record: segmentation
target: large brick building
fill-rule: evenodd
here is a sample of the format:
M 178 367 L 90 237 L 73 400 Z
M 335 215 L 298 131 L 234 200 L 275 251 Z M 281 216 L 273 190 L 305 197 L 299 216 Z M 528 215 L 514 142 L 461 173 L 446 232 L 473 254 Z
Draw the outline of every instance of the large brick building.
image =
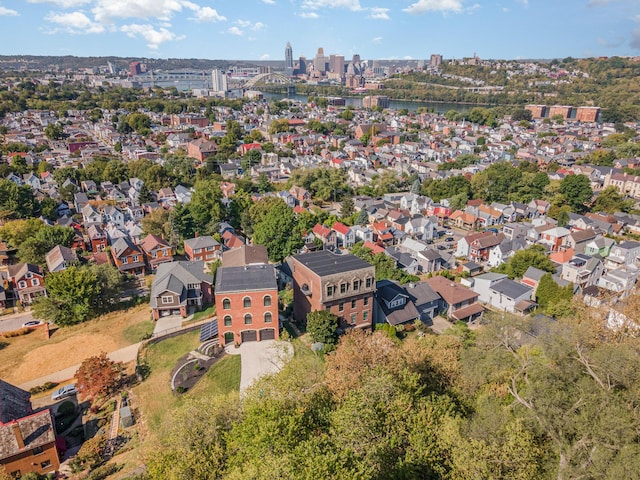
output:
M 375 292 L 375 268 L 363 260 L 351 254 L 339 255 L 323 250 L 294 256 L 291 263 L 294 292 L 294 317 L 298 320 L 304 320 L 309 312 L 321 310 L 328 310 L 339 318 L 341 328 L 372 328 L 373 297 Z
M 216 272 L 215 293 L 219 338 L 222 345 L 237 344 L 249 341 L 259 341 L 279 338 L 278 307 L 278 294 L 275 269 L 273 265 L 258 264 L 254 265 L 223 267 L 218 268 Z
M 0 470 L 4 469 L 12 478 L 18 478 L 30 472 L 41 474 L 55 473 L 59 467 L 59 457 L 56 445 L 54 427 L 51 413 L 48 409 L 33 413 L 29 393 L 19 388 L 0 380 Z

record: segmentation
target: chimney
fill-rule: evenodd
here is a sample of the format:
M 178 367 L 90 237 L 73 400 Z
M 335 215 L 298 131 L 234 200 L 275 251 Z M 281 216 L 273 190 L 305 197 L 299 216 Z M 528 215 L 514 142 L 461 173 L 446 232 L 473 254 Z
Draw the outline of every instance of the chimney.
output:
M 197 231 L 195 232 L 194 233 L 195 238 L 198 238 L 199 237 L 199 233 Z
M 15 436 L 18 447 L 20 450 L 26 447 L 25 446 L 25 445 L 21 430 L 18 422 L 15 422 L 12 426 L 13 432 Z

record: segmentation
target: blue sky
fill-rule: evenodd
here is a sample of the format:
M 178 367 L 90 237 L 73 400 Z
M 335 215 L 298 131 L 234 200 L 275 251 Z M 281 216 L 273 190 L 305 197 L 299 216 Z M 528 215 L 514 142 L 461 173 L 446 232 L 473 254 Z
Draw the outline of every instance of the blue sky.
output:
M 295 59 L 302 54 L 309 58 L 314 56 L 318 47 L 323 47 L 325 54 L 342 54 L 349 58 L 358 52 L 363 59 L 382 58 L 428 58 L 431 53 L 440 53 L 446 58 L 470 57 L 475 51 L 482 58 L 540 58 L 627 55 L 640 55 L 640 0 L 248 0 L 0 0 L 0 53 L 9 54 L 202 58 L 213 59 L 283 59 L 286 42 L 291 42 Z

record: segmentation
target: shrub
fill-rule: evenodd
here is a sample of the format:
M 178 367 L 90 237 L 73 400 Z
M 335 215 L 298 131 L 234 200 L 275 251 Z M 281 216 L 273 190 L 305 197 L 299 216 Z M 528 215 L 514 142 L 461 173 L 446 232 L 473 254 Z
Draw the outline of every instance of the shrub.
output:
M 180 394 L 184 393 L 188 389 L 184 388 L 186 387 L 180 386 L 176 388 L 176 392 Z
M 10 338 L 24 335 L 29 334 L 32 330 L 32 329 L 25 327 L 17 330 L 6 332 L 5 332 L 1 335 L 5 338 Z
M 117 472 L 123 468 L 123 465 L 110 463 L 110 464 L 103 465 L 93 470 L 86 478 L 86 480 L 102 480 Z
M 29 390 L 31 394 L 37 394 L 51 389 L 57 386 L 59 384 L 55 382 L 47 382 L 42 385 L 34 387 L 33 387 Z

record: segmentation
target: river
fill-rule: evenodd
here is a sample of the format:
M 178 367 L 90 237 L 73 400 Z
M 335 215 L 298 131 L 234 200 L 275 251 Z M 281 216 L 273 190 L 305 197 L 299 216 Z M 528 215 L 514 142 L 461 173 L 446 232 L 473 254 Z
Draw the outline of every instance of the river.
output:
M 461 113 L 465 113 L 475 107 L 480 105 L 439 102 L 424 102 L 395 100 L 389 100 L 389 108 L 399 110 L 405 108 L 410 111 L 414 111 L 421 107 L 436 111 L 440 113 L 444 113 L 450 110 L 454 110 Z M 356 108 L 362 108 L 362 101 L 363 97 L 340 97 L 345 99 L 346 105 Z M 266 100 L 274 99 L 279 100 L 288 97 L 285 93 L 262 92 Z M 308 97 L 307 95 L 296 94 L 287 98 L 296 100 L 306 102 Z

